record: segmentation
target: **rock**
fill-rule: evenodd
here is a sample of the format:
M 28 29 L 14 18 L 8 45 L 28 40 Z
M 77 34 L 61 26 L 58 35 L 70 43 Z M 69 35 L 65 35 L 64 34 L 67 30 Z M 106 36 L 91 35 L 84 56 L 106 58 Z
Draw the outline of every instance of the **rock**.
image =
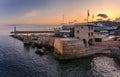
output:
M 24 42 L 24 45 L 30 45 L 30 43 Z
M 42 47 L 42 50 L 45 51 L 46 50 L 45 47 Z
M 33 48 L 37 46 L 36 43 L 32 43 L 31 45 Z
M 43 55 L 47 53 L 42 49 L 38 49 L 34 52 L 37 54 Z
M 42 44 L 36 44 L 36 47 L 41 49 L 43 46 Z

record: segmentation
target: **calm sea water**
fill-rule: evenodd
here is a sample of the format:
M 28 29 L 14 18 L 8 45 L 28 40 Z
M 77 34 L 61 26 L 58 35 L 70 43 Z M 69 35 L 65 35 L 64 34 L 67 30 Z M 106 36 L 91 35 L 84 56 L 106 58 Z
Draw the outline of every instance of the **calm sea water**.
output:
M 51 52 L 47 55 L 40 56 L 36 54 L 35 53 L 35 49 L 30 47 L 25 47 L 22 42 L 9 36 L 11 31 L 13 30 L 13 26 L 10 26 L 0 25 L 0 77 L 98 77 L 92 72 L 95 72 L 91 69 L 93 68 L 94 59 L 92 58 L 81 59 L 72 61 L 59 61 L 55 60 Z M 42 27 L 32 27 L 34 26 L 26 27 L 22 26 L 18 27 L 16 27 L 20 30 L 39 30 L 37 29 L 41 30 L 46 29 Z M 46 27 L 47 28 L 49 29 L 50 28 Z

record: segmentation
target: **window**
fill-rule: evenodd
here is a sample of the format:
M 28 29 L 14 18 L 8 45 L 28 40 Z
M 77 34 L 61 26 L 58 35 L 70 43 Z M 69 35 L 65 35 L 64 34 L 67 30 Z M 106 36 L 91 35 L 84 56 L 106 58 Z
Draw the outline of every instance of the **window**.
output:
M 90 26 L 88 26 L 88 27 L 90 31 Z
M 102 42 L 102 39 L 100 38 L 95 38 L 95 42 Z
M 93 32 L 92 31 L 91 36 L 93 36 Z
M 77 33 L 79 33 L 79 30 L 77 30 Z
M 91 26 L 91 30 L 93 30 L 93 26 Z
M 89 30 L 93 30 L 93 26 L 88 26 Z
M 89 38 L 90 36 L 90 31 L 88 34 Z
M 83 26 L 81 26 L 81 29 L 83 29 Z
M 79 37 L 76 38 L 79 39 Z

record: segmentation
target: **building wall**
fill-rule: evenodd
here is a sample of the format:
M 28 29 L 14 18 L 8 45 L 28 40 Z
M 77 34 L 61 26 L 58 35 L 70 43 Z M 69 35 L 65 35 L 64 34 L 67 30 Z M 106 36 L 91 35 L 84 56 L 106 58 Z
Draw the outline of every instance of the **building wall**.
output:
M 115 47 L 119 47 L 120 45 L 120 41 L 105 41 L 101 42 L 98 42 L 94 45 L 99 46 L 110 47 L 110 48 Z
M 57 39 L 56 38 L 54 44 L 54 48 L 55 50 L 53 51 L 57 52 L 57 53 L 62 55 L 63 53 L 63 42 L 61 40 Z

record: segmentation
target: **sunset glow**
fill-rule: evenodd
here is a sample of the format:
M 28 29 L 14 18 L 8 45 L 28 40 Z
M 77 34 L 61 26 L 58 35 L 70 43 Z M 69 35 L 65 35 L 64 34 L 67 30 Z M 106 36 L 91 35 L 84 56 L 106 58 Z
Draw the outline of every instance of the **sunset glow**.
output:
M 62 23 L 62 15 L 64 14 L 65 23 L 68 23 L 73 21 L 76 20 L 76 22 L 86 22 L 85 20 L 87 16 L 87 9 L 89 9 L 90 13 L 89 21 L 92 21 L 92 16 L 94 13 L 94 21 L 95 21 L 101 17 L 96 16 L 99 14 L 105 14 L 109 17 L 108 18 L 103 20 L 111 19 L 109 20 L 114 20 L 115 18 L 120 17 L 119 14 L 120 16 L 119 6 L 120 8 L 120 0 L 33 0 L 0 0 L 0 23 L 3 24 L 58 24 Z

